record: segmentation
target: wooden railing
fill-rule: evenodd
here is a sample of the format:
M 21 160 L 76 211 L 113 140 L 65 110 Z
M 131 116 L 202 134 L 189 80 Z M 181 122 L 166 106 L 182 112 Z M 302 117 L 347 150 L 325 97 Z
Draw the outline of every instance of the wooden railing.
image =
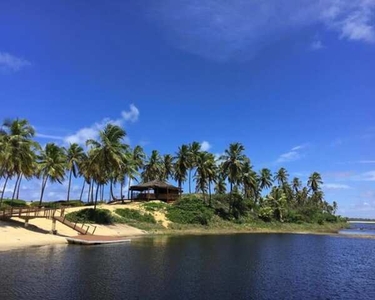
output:
M 49 219 L 54 217 L 57 210 L 57 209 L 48 208 L 28 207 L 11 207 L 13 208 L 2 210 L 0 210 L 0 218 L 5 218 L 18 217 L 22 218 L 27 217 L 42 217 L 47 218 Z

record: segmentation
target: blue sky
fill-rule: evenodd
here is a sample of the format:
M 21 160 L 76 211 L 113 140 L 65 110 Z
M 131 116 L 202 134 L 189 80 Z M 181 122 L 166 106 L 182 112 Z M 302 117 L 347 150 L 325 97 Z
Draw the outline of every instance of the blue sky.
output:
M 268 167 L 275 171 L 284 165 L 291 175 L 306 181 L 308 174 L 318 170 L 324 176 L 326 200 L 339 202 L 340 213 L 350 216 L 375 217 L 375 104 L 375 0 L 286 0 L 244 1 L 238 0 L 144 1 L 20 1 L 1 1 L 0 8 L 0 80 L 1 118 L 27 118 L 37 129 L 38 139 L 42 144 L 51 141 L 64 145 L 71 141 L 81 142 L 88 137 L 94 137 L 109 119 L 125 127 L 131 145 L 142 144 L 148 153 L 154 148 L 163 153 L 174 153 L 179 145 L 195 141 L 201 142 L 214 153 L 221 154 L 229 143 L 239 141 L 243 143 L 255 169 Z M 40 183 L 32 181 L 24 184 L 22 198 L 38 199 Z M 49 186 L 46 192 L 49 199 L 59 199 L 65 195 L 66 186 Z M 80 183 L 76 182 L 74 193 L 78 193 Z

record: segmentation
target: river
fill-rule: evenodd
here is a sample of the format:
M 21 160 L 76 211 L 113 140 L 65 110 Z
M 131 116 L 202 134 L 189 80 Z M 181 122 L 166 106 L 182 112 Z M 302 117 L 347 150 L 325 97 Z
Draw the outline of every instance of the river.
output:
M 317 235 L 271 234 L 239 234 L 227 235 L 162 237 L 135 239 L 129 244 L 105 246 L 60 246 L 32 248 L 0 253 L 0 300 L 17 299 L 96 299 L 100 300 L 113 299 L 351 299 L 375 299 L 375 239 L 367 239 Z

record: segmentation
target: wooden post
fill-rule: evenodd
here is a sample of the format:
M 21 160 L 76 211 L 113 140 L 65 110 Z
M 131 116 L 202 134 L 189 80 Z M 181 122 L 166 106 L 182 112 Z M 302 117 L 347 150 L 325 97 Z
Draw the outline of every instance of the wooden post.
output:
M 52 218 L 52 228 L 51 233 L 55 235 L 57 234 L 56 225 L 56 219 Z
M 24 227 L 27 228 L 29 224 L 29 220 L 30 219 L 26 218 L 25 219 Z

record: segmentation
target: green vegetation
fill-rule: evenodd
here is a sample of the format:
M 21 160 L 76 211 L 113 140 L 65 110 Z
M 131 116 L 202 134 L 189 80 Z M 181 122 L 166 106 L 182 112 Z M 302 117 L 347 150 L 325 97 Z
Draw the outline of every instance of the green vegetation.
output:
M 12 199 L 14 200 L 8 199 L 4 199 L 3 202 L 4 205 L 11 207 L 23 207 L 27 206 L 27 205 L 26 201 L 17 199 Z
M 339 223 L 344 220 L 336 215 L 337 203 L 330 204 L 325 200 L 322 188 L 323 181 L 319 172 L 312 172 L 304 186 L 299 178 L 290 179 L 287 170 L 283 167 L 275 172 L 265 168 L 257 172 L 246 155 L 244 146 L 240 143 L 231 143 L 221 157 L 217 158 L 211 153 L 202 150 L 198 142 L 180 146 L 175 154 L 161 154 L 155 149 L 148 158 L 139 145 L 132 149 L 125 143 L 126 133 L 119 125 L 107 124 L 99 133 L 98 140 L 87 140 L 88 151 L 76 144 L 72 144 L 66 149 L 49 142 L 43 149 L 33 138 L 35 134 L 34 128 L 25 119 L 5 120 L 0 133 L 0 179 L 2 180 L 0 206 L 21 205 L 18 201 L 22 179 L 36 178 L 41 180 L 40 202 L 31 205 L 41 205 L 46 207 L 77 206 L 82 205 L 83 193 L 87 191 L 87 203 L 94 204 L 94 212 L 98 202 L 104 201 L 104 189 L 108 187 L 110 198 L 124 200 L 125 183 L 139 179 L 143 181 L 160 180 L 164 181 L 174 178 L 180 187 L 188 180 L 189 194 L 195 181 L 195 195 L 187 195 L 172 205 L 153 203 L 142 204 L 144 209 L 149 212 L 164 211 L 172 222 L 182 225 L 213 226 L 212 224 L 274 224 L 315 224 L 319 225 Z M 43 202 L 47 182 L 60 184 L 66 179 L 68 180 L 67 191 L 67 201 Z M 126 220 L 127 222 L 157 225 L 152 215 L 125 209 L 116 211 L 120 222 Z M 79 201 L 70 201 L 71 183 L 73 177 L 82 177 L 82 188 Z M 10 201 L 3 200 L 7 185 L 12 179 L 15 184 Z M 97 217 L 88 209 L 84 215 L 90 220 Z M 100 211 L 100 218 L 107 220 Z
M 176 223 L 185 224 L 195 224 L 208 225 L 214 213 L 213 209 L 205 205 L 205 204 L 201 199 L 196 196 L 190 196 L 192 197 L 183 198 L 178 201 L 167 209 L 167 218 L 171 221 Z
M 109 210 L 105 209 L 97 209 L 95 210 L 91 208 L 87 208 L 89 209 L 84 209 L 66 214 L 66 219 L 72 222 L 85 223 L 93 223 L 106 225 L 111 224 L 120 221 L 115 218 L 114 218 L 112 214 Z
M 163 211 L 167 209 L 168 205 L 168 204 L 161 202 L 147 202 L 142 204 L 142 208 L 147 211 L 152 212 L 159 211 Z
M 52 208 L 69 207 L 77 207 L 84 206 L 85 204 L 85 203 L 79 200 L 75 200 L 65 201 L 60 200 L 62 201 L 45 202 L 39 203 L 41 202 L 33 202 L 29 205 L 33 207 L 38 207 L 40 206 L 48 208 Z
M 142 214 L 142 213 L 138 211 L 133 209 L 129 209 L 125 208 L 126 209 L 117 209 L 116 208 L 115 213 L 122 217 L 125 221 L 137 221 L 147 223 L 151 223 L 156 224 L 156 221 L 152 214 L 148 214 L 150 213 Z

